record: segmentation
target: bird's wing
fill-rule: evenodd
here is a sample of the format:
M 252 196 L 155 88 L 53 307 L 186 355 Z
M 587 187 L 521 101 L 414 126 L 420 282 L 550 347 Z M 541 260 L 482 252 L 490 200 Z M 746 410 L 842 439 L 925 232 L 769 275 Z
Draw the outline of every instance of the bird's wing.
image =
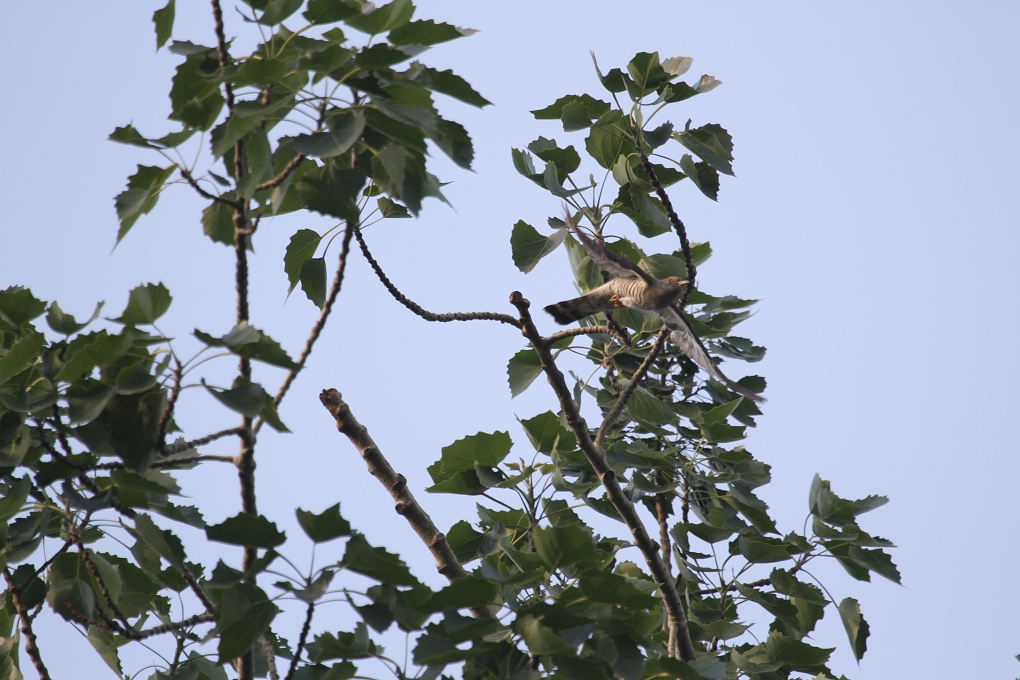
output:
M 568 212 L 565 218 L 566 223 L 581 243 L 591 260 L 605 272 L 618 277 L 629 277 L 638 276 L 647 283 L 653 284 L 655 279 L 624 256 L 614 253 L 593 240 L 577 228 L 573 221 L 572 217 Z
M 758 395 L 728 378 L 712 360 L 704 344 L 694 331 L 689 321 L 684 313 L 673 304 L 659 311 L 663 323 L 671 330 L 670 338 L 686 355 L 713 378 L 722 383 L 732 390 L 758 403 L 764 402 L 765 398 Z

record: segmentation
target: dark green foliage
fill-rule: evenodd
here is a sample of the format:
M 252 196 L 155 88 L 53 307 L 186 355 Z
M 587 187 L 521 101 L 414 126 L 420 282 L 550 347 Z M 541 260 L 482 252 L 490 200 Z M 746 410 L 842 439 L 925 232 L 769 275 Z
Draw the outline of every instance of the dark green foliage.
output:
M 740 444 L 762 412 L 758 405 L 710 378 L 670 342 L 649 361 L 660 319 L 628 308 L 581 322 L 613 325 L 588 335 L 553 338 L 546 357 L 529 344 L 508 360 L 508 384 L 514 397 L 553 368 L 568 373 L 571 396 L 587 418 L 619 411 L 598 436 L 609 470 L 596 474 L 563 402 L 520 422 L 517 432 L 480 432 L 454 441 L 428 469 L 435 492 L 470 496 L 478 519 L 456 521 L 444 537 L 459 566 L 437 560 L 451 584 L 430 589 L 417 572 L 422 546 L 408 545 L 400 556 L 373 544 L 333 506 L 319 512 L 296 509 L 299 532 L 281 532 L 270 508 L 254 509 L 254 453 L 262 424 L 287 434 L 277 408 L 307 355 L 289 352 L 248 319 L 247 265 L 264 219 L 304 210 L 340 221 L 327 230 L 295 229 L 281 258 L 288 281 L 326 315 L 339 234 L 347 248 L 354 228 L 379 218 L 416 216 L 432 197 L 444 200 L 428 157 L 438 149 L 460 168 L 470 168 L 475 150 L 466 129 L 438 114 L 436 94 L 478 107 L 490 103 L 459 75 L 417 61 L 427 48 L 474 33 L 439 21 L 416 19 L 411 0 L 375 5 L 361 0 L 246 0 L 238 8 L 248 25 L 262 41 L 241 58 L 226 40 L 216 46 L 174 41 L 175 1 L 153 13 L 157 45 L 180 57 L 168 96 L 174 131 L 151 139 L 131 125 L 116 128 L 109 139 L 159 155 L 158 165 L 139 165 L 115 201 L 119 242 L 167 190 L 194 190 L 206 203 L 194 224 L 237 259 L 238 316 L 185 339 L 202 348 L 188 357 L 159 328 L 174 299 L 162 283 L 133 288 L 120 316 L 100 320 L 101 302 L 85 322 L 17 286 L 0 291 L 0 558 L 7 582 L 0 625 L 0 677 L 19 677 L 16 628 L 45 606 L 82 631 L 109 668 L 126 677 L 119 650 L 143 639 L 168 653 L 153 678 L 263 677 L 269 674 L 265 649 L 280 666 L 294 662 L 294 679 L 360 678 L 384 665 L 395 677 L 538 678 L 785 678 L 797 673 L 828 676 L 829 650 L 809 643 L 825 610 L 837 609 L 856 659 L 864 655 L 870 630 L 854 598 L 830 603 L 830 592 L 805 578 L 805 566 L 819 556 L 834 557 L 855 579 L 869 580 L 872 573 L 900 582 L 885 540 L 863 531 L 859 516 L 885 503 L 885 498 L 841 499 L 818 477 L 810 488 L 810 534 L 782 533 L 756 491 L 770 481 L 770 469 Z M 691 278 L 712 253 L 708 242 L 682 248 L 660 190 L 670 187 L 678 203 L 688 183 L 715 200 L 721 175 L 733 175 L 733 141 L 722 126 L 645 120 L 649 112 L 711 90 L 719 82 L 707 75 L 691 85 L 680 80 L 692 60 L 640 53 L 624 67 L 597 74 L 604 93 L 567 95 L 533 114 L 581 136 L 568 145 L 543 136 L 511 154 L 514 167 L 621 254 L 654 276 Z M 626 531 L 624 506 L 607 489 L 606 480 L 617 480 L 651 533 L 660 523 L 695 652 L 683 660 L 669 654 L 661 592 Z M 704 292 L 695 285 L 685 303 L 693 327 L 717 358 L 757 362 L 766 349 L 732 333 L 756 301 Z M 582 292 L 603 284 L 603 275 L 558 215 L 539 229 L 517 220 L 510 236 L 512 261 L 526 274 L 562 245 Z M 209 525 L 198 508 L 179 504 L 179 476 L 230 463 L 242 479 L 241 508 L 222 511 L 228 497 L 216 498 L 218 522 Z M 377 635 L 394 627 L 411 635 L 411 667 L 387 657 Z M 223 427 L 213 432 L 182 432 L 175 414 L 211 406 Z M 294 554 L 310 540 L 344 556 L 323 567 Z M 279 637 L 282 611 L 309 617 L 298 642 Z M 197 368 L 211 358 L 238 369 L 230 378 L 207 378 Z M 199 565 L 197 545 L 207 540 L 229 557 Z M 347 605 L 353 622 L 341 627 L 315 612 Z M 229 437 L 238 456 L 209 455 L 208 444 Z M 611 233 L 614 214 L 634 223 L 636 234 Z M 759 393 L 765 380 L 749 375 L 738 384 Z M 404 499 L 397 508 L 409 517 L 421 509 Z

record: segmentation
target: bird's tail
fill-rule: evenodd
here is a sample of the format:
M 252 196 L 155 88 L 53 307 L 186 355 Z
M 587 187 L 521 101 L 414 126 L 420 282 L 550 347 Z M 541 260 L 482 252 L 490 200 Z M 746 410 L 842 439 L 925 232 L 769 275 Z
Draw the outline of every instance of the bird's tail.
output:
M 544 310 L 551 315 L 556 322 L 562 325 L 566 325 L 579 320 L 593 313 L 593 311 L 589 310 L 584 297 L 577 298 L 556 303 L 545 307 Z

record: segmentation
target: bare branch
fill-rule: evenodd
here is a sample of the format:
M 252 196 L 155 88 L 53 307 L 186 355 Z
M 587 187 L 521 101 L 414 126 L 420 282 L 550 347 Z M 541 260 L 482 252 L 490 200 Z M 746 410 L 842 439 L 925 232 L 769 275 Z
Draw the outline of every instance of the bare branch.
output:
M 176 631 L 191 627 L 199 623 L 211 622 L 215 621 L 215 614 L 208 612 L 204 613 L 198 614 L 178 622 L 163 624 L 144 631 L 139 632 L 137 639 L 141 640 L 158 635 Z
M 164 448 L 164 455 L 171 455 L 206 445 L 216 440 L 229 436 L 238 435 L 242 435 L 245 430 L 239 427 L 235 427 L 222 430 L 203 437 L 188 441 L 172 444 Z
M 411 311 L 420 317 L 428 321 L 441 322 L 479 320 L 490 320 L 508 324 L 520 328 L 520 322 L 512 316 L 499 313 L 481 312 L 451 313 L 439 314 L 427 311 L 406 297 L 392 284 L 370 252 L 359 229 L 355 229 L 354 235 L 358 242 L 364 255 L 380 280 L 393 297 Z
M 574 433 L 579 447 L 585 455 L 606 491 L 606 495 L 629 529 L 636 545 L 642 553 L 653 578 L 658 585 L 668 619 L 670 640 L 669 649 L 671 656 L 678 656 L 686 661 L 694 660 L 696 653 L 690 637 L 687 620 L 676 586 L 658 551 L 658 547 L 648 534 L 633 504 L 623 491 L 614 471 L 608 463 L 605 452 L 594 444 L 590 436 L 587 423 L 580 414 L 560 370 L 556 367 L 548 346 L 543 341 L 530 315 L 530 303 L 517 291 L 511 294 L 510 301 L 519 311 L 522 331 L 535 349 L 548 380 L 561 405 L 566 423 Z
M 320 394 L 320 400 L 336 421 L 338 430 L 347 437 L 358 450 L 367 465 L 369 471 L 387 490 L 396 503 L 395 511 L 405 518 L 435 558 L 437 570 L 450 581 L 468 576 L 451 548 L 445 535 L 438 529 L 407 487 L 406 478 L 394 470 L 375 443 L 365 427 L 353 416 L 347 403 L 343 401 L 341 394 L 336 389 L 325 389 Z M 478 619 L 494 619 L 492 613 L 486 608 L 471 608 L 472 614 Z
M 609 334 L 622 345 L 629 345 L 629 341 L 621 335 L 612 327 L 608 325 L 597 325 L 585 327 L 574 327 L 559 331 L 543 339 L 547 344 L 552 344 L 564 338 L 582 335 Z
M 610 428 L 623 411 L 631 396 L 639 385 L 641 380 L 662 349 L 664 343 L 670 332 L 664 325 L 658 335 L 655 342 L 639 368 L 632 375 L 629 383 L 620 393 L 614 406 L 605 417 L 597 433 L 594 443 L 595 447 L 602 448 Z

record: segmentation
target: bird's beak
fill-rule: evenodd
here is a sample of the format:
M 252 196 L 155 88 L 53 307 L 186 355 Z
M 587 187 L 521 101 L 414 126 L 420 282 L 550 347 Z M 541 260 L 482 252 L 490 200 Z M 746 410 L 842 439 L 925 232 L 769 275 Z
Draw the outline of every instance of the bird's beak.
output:
M 679 280 L 675 282 L 677 286 L 684 285 L 685 285 L 689 283 L 687 280 Z

